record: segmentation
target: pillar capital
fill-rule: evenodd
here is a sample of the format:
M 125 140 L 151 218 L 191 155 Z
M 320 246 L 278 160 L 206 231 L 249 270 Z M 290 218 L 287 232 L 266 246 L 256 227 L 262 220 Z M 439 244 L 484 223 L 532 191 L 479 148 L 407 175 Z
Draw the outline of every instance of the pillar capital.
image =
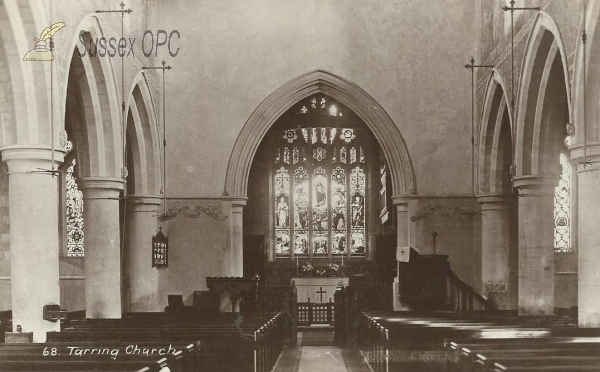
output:
M 583 146 L 575 146 L 570 148 L 570 153 L 571 159 L 577 166 L 577 173 L 583 172 L 596 171 L 600 170 L 600 142 L 593 142 L 587 144 L 585 150 L 585 160 L 584 157 L 584 150 Z M 583 165 L 584 160 L 589 162 L 584 168 Z
M 525 176 L 515 177 L 514 184 L 518 191 L 520 196 L 543 196 L 554 195 L 554 191 L 559 182 L 559 175 L 536 175 L 534 176 Z
M 600 157 L 600 142 L 589 142 L 586 144 L 585 151 L 586 158 L 588 159 L 596 157 L 596 158 Z M 584 147 L 581 145 L 577 145 L 569 148 L 571 160 L 578 162 L 583 161 L 584 153 Z
M 97 177 L 85 177 L 78 179 L 77 183 L 80 190 L 82 191 L 84 200 L 95 199 L 118 199 L 121 191 L 123 190 L 123 180 L 119 178 Z
M 153 213 L 157 212 L 159 207 L 162 203 L 162 197 L 158 195 L 142 195 L 130 194 L 126 197 L 129 208 L 132 212 L 148 212 Z
M 508 208 L 511 201 L 512 201 L 513 195 L 499 194 L 482 194 L 477 196 L 477 202 L 481 207 L 481 211 L 494 210 L 504 210 Z
M 64 158 L 65 152 L 60 150 L 54 150 L 54 157 L 52 149 L 44 146 L 27 145 L 27 146 L 16 145 L 12 146 L 7 146 L 0 149 L 2 155 L 2 159 L 8 164 L 8 174 L 38 172 L 42 170 L 50 170 L 54 167 L 55 169 L 64 162 Z M 52 162 L 54 159 L 54 165 Z
M 248 198 L 246 197 L 231 197 L 226 199 L 223 201 L 230 204 L 232 210 L 240 210 L 244 207 L 246 206 Z
M 413 195 L 398 195 L 396 196 L 392 196 L 392 201 L 394 205 L 399 206 L 408 206 L 408 204 L 411 199 L 415 199 L 415 196 Z

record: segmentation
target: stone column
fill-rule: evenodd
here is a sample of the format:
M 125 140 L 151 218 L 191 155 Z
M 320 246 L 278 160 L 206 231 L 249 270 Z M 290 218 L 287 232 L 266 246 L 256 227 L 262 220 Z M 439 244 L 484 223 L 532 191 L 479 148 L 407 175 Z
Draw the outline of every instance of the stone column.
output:
M 157 224 L 158 208 L 161 204 L 161 200 L 160 196 L 150 196 L 128 195 L 127 198 L 128 206 L 129 258 L 130 264 L 129 268 L 130 286 L 130 311 L 135 312 L 149 312 L 160 311 L 158 303 L 158 270 L 152 267 L 152 236 L 157 233 Z
M 482 195 L 478 197 L 478 202 L 481 206 L 482 218 L 481 228 L 482 264 L 482 286 L 485 295 L 489 301 L 496 305 L 498 309 L 503 310 L 511 309 L 509 288 L 510 274 L 510 196 L 491 194 L 489 195 Z
M 519 265 L 518 294 L 518 309 L 519 315 L 549 315 L 554 314 L 554 190 L 558 182 L 558 176 L 524 176 L 515 178 L 515 185 L 519 193 L 518 203 L 519 225 Z
M 60 331 L 60 322 L 43 321 L 43 305 L 60 304 L 59 276 L 58 193 L 58 176 L 42 172 L 42 170 L 52 170 L 52 149 L 14 146 L 2 149 L 2 159 L 8 164 L 9 187 L 11 291 L 12 301 L 13 333 L 19 325 L 23 332 L 33 332 L 33 342 L 46 342 L 46 331 Z M 54 168 L 64 161 L 64 154 L 55 151 Z
M 246 198 L 231 201 L 228 222 L 228 232 L 227 247 L 224 252 L 223 265 L 223 276 L 236 277 L 243 277 L 243 208 L 246 204 Z
M 579 204 L 577 204 L 578 242 L 578 272 L 579 276 L 578 287 L 578 321 L 580 327 L 593 328 L 600 327 L 600 270 L 598 266 L 600 259 L 600 215 L 598 211 L 600 207 L 600 195 L 599 191 L 600 179 L 600 144 L 595 143 L 587 148 L 587 160 L 592 162 L 585 167 L 578 165 L 577 171 Z M 576 162 L 583 162 L 583 151 L 581 147 L 571 151 L 572 159 Z M 572 235 L 576 234 L 572 230 Z
M 84 204 L 85 250 L 85 282 L 86 316 L 90 318 L 120 318 L 122 313 L 121 300 L 121 255 L 120 242 L 121 232 L 120 219 L 119 196 L 123 187 L 122 179 L 91 177 L 87 177 L 79 180 L 78 185 L 83 194 Z
M 410 251 L 410 235 L 409 230 L 410 226 L 408 201 L 400 198 L 394 198 L 394 203 L 396 210 L 397 237 L 396 254 L 397 266 L 399 261 L 404 261 L 408 258 Z M 400 283 L 399 271 L 397 271 L 397 275 L 394 280 L 393 291 L 393 310 L 397 311 L 408 310 L 401 302 Z

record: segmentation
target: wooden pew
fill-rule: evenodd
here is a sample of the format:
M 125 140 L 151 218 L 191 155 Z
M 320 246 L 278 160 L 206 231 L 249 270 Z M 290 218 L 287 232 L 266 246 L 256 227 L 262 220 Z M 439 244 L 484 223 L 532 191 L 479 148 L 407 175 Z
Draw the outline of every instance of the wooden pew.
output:
M 450 353 L 455 353 L 459 359 L 459 364 L 452 370 L 461 371 L 472 371 L 480 369 L 487 365 L 486 360 L 491 357 L 511 357 L 554 356 L 582 357 L 589 356 L 600 356 L 600 338 L 542 338 L 540 339 L 527 340 L 517 339 L 491 340 L 468 340 L 464 342 L 450 342 L 449 347 Z
M 214 315 L 208 319 L 195 317 L 176 319 L 170 317 L 158 316 L 156 321 L 150 321 L 151 317 L 144 317 L 144 321 L 131 321 L 127 319 L 89 319 L 73 322 L 62 332 L 48 332 L 47 337 L 48 342 L 137 342 L 144 340 L 151 340 L 155 342 L 192 342 L 201 344 L 201 371 L 209 371 L 213 368 L 265 372 L 270 371 L 282 349 L 282 330 L 281 313 L 274 316 L 262 314 L 250 316 L 228 315 Z
M 164 368 L 168 367 L 166 357 L 153 363 L 145 361 L 114 361 L 110 363 L 103 361 L 76 361 L 38 360 L 0 361 L 0 367 L 3 372 L 24 371 L 32 372 L 36 371 L 51 372 L 60 372 L 71 371 L 84 372 L 101 371 L 105 372 L 109 371 L 130 372 L 159 372 Z
M 485 343 L 508 338 L 520 340 L 525 343 L 542 344 L 549 339 L 584 336 L 600 336 L 600 329 L 580 329 L 576 327 L 576 321 L 569 317 L 545 317 L 541 319 L 513 317 L 502 319 L 495 315 L 489 316 L 478 314 L 473 317 L 463 314 L 437 312 L 425 316 L 421 314 L 375 313 L 364 314 L 363 324 L 365 337 L 362 348 L 365 356 L 375 371 L 381 369 L 383 364 L 386 371 L 403 370 L 416 370 L 426 365 L 428 370 L 455 370 L 466 366 L 467 370 L 471 370 L 468 362 L 473 362 L 473 355 L 463 356 L 463 364 L 458 365 L 458 352 L 441 353 L 444 343 L 449 339 L 464 339 L 471 343 Z M 564 359 L 556 360 L 565 363 L 572 361 L 575 365 L 580 356 L 584 360 L 588 357 L 588 353 L 596 353 L 594 344 L 589 351 L 573 352 L 573 355 L 563 354 Z M 531 358 L 536 357 L 531 347 L 526 355 Z M 533 368 L 533 364 L 519 367 Z M 549 355 L 542 350 L 538 354 Z M 543 327 L 532 327 L 532 325 L 543 325 Z
M 600 371 L 600 356 L 586 355 L 571 356 L 565 355 L 530 355 L 522 356 L 514 353 L 511 355 L 500 355 L 486 359 L 483 355 L 478 355 L 474 371 L 480 372 L 489 371 L 508 371 L 521 370 L 529 368 L 547 368 L 549 367 L 567 369 L 565 368 L 576 369 L 583 367 L 587 368 L 594 367 Z

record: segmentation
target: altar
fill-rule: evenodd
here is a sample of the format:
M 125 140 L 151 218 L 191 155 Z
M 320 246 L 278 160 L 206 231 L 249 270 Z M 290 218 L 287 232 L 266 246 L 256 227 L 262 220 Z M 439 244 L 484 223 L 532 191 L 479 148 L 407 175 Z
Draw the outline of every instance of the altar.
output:
M 300 303 L 310 302 L 315 303 L 325 303 L 334 301 L 334 295 L 335 291 L 338 286 L 347 286 L 350 278 L 344 277 L 296 277 L 292 279 L 292 285 L 295 285 L 297 290 L 297 302 Z

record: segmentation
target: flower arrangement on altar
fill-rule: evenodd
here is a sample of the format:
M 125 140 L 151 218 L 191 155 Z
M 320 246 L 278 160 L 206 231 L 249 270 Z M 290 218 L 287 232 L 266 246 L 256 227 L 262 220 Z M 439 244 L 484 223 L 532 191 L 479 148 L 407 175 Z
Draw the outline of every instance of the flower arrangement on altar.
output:
M 308 261 L 306 261 L 301 267 L 301 271 L 304 275 L 309 276 L 310 276 L 311 272 L 312 272 L 313 268 L 312 264 Z
M 296 265 L 297 275 L 307 277 L 333 277 L 340 276 L 340 274 L 343 274 L 343 266 L 333 262 L 328 263 L 323 266 L 313 266 L 312 262 L 306 261 L 300 266 L 298 266 L 298 262 Z
M 334 276 L 336 275 L 340 268 L 341 267 L 337 264 L 332 262 L 330 263 L 328 263 L 326 267 L 328 271 L 330 271 L 333 275 Z

